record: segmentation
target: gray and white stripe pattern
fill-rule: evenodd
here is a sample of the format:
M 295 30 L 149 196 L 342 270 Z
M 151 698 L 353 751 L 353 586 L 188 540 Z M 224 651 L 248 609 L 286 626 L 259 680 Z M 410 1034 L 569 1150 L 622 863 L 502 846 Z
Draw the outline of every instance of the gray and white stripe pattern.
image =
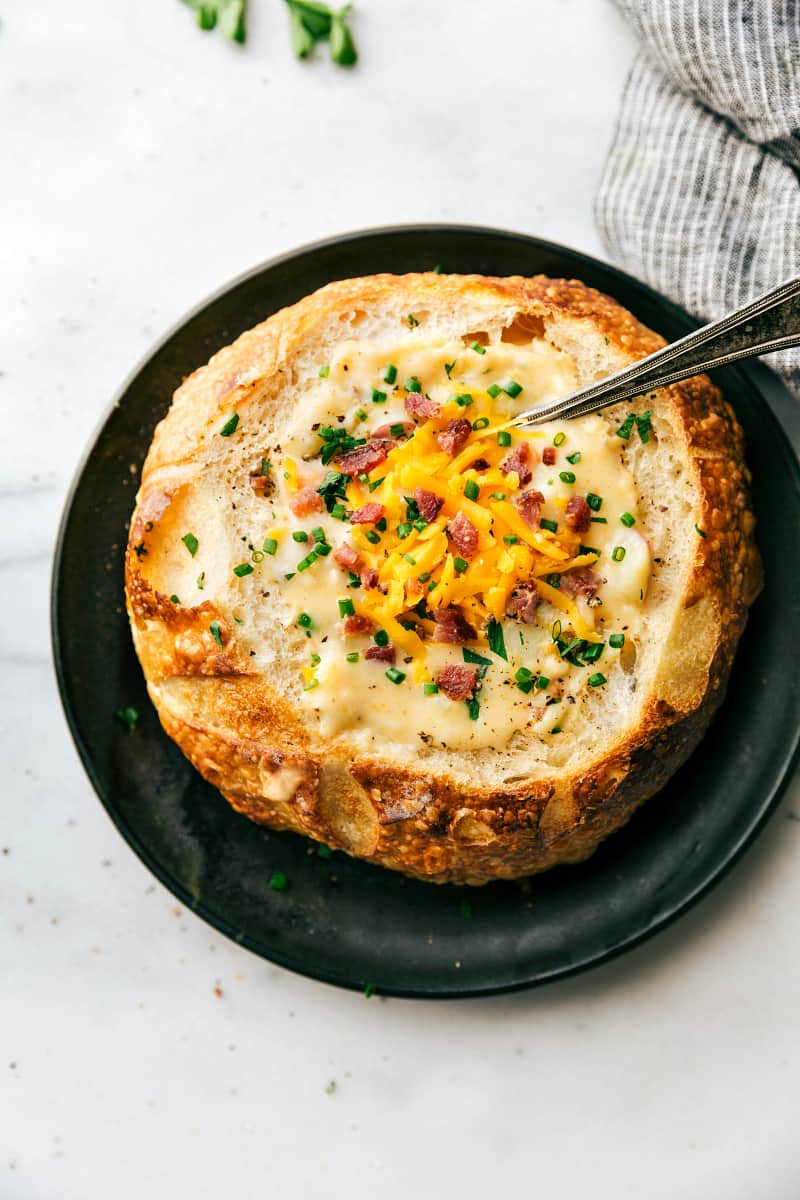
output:
M 724 314 L 790 277 L 800 275 L 800 0 L 615 0 L 642 38 L 645 47 L 635 62 L 625 87 L 618 124 L 596 200 L 596 219 L 607 250 L 616 261 L 705 320 Z M 800 396 L 800 349 L 771 356 L 770 363 Z

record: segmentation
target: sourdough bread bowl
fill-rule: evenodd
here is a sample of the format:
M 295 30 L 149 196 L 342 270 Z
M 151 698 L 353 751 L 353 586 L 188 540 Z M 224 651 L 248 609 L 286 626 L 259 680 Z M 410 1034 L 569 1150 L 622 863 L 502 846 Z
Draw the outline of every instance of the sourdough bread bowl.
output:
M 145 461 L 126 554 L 126 595 L 135 645 L 161 724 L 201 773 L 242 813 L 273 828 L 294 830 L 369 861 L 431 881 L 475 884 L 530 874 L 586 857 L 670 777 L 696 746 L 721 700 L 740 634 L 761 583 L 741 431 L 718 390 L 703 375 L 587 418 L 521 432 L 507 427 L 514 413 L 607 375 L 664 344 L 615 301 L 575 281 L 429 274 L 361 278 L 332 284 L 245 333 L 182 383 Z

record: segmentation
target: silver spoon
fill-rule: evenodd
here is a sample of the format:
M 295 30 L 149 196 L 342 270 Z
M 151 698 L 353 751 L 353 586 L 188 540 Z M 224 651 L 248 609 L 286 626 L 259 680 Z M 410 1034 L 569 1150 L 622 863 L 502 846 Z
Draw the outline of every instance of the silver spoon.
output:
M 676 341 L 610 377 L 559 400 L 518 414 L 508 425 L 516 427 L 535 425 L 558 418 L 575 418 L 737 360 L 800 345 L 800 277 L 788 281 L 740 309 Z

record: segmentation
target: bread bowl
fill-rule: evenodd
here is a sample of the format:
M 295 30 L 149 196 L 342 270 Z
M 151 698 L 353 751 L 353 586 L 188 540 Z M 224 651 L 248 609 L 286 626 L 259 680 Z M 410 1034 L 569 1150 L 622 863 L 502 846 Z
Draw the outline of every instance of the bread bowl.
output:
M 585 858 L 676 770 L 696 746 L 721 700 L 737 643 L 761 580 L 741 431 L 717 389 L 703 376 L 655 393 L 637 404 L 522 435 L 502 428 L 515 409 L 552 398 L 648 354 L 663 342 L 614 301 L 576 281 L 430 275 L 377 276 L 330 285 L 241 336 L 185 381 L 155 434 L 142 474 L 126 557 L 126 593 L 134 641 L 161 724 L 196 766 L 242 814 L 275 828 L 294 830 L 369 861 L 431 881 L 471 883 L 518 877 Z

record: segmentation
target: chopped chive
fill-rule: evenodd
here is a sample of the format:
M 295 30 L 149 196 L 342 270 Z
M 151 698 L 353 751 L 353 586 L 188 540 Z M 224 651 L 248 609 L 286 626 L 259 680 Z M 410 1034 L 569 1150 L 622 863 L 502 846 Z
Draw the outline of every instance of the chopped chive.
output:
M 695 524 L 694 528 L 698 534 L 701 538 L 705 539 L 707 535 L 705 531 Z
M 365 534 L 366 539 L 373 544 L 379 544 L 381 540 L 380 535 L 374 530 L 368 530 Z
M 304 611 L 298 615 L 296 624 L 303 628 L 308 629 L 312 628 L 312 619 L 309 613 Z
M 390 432 L 391 436 L 396 438 L 403 437 L 406 432 L 405 425 L 400 423 L 390 425 Z
M 316 689 L 319 685 L 319 680 L 315 677 L 310 680 L 304 687 L 303 691 L 310 691 Z
M 467 407 L 473 403 L 473 399 L 472 395 L 468 393 L 455 395 L 454 399 L 457 404 L 462 407 Z
M 381 478 L 373 481 L 368 484 L 368 489 L 371 494 L 384 482 L 385 477 L 381 477 Z
M 594 517 L 590 519 L 591 523 L 607 524 L 607 518 L 603 517 Z
M 507 497 L 507 493 L 498 491 L 490 494 L 491 499 L 501 500 L 505 500 Z
M 601 552 L 599 548 L 594 547 L 582 544 L 580 544 L 578 552 L 580 554 L 592 554 L 600 556 Z
M 317 666 L 321 661 L 321 657 L 318 653 L 312 652 L 310 656 L 310 661 L 312 666 Z
M 318 544 L 326 542 L 326 534 L 323 527 L 315 527 L 311 532 L 315 542 Z
M 454 361 L 447 363 L 446 361 L 444 364 L 444 368 L 447 378 L 449 379 L 454 368 L 456 360 L 452 360 Z
M 398 536 L 401 540 L 407 537 L 411 534 L 413 526 L 407 522 L 402 522 L 397 527 L 396 531 Z
M 559 477 L 561 481 L 567 484 L 574 484 L 576 481 L 576 476 L 574 472 L 567 471 L 563 471 L 559 473 Z
M 387 528 L 387 521 L 385 517 L 381 517 L 378 521 L 375 522 L 375 528 L 381 532 L 385 532 Z
M 430 682 L 426 682 L 423 686 L 423 690 L 425 695 L 433 695 L 438 694 L 439 688 L 437 684 Z
M 359 408 L 356 413 L 357 418 L 361 421 L 367 421 L 368 415 L 363 409 Z
M 533 672 L 529 669 L 525 667 L 519 667 L 515 673 L 515 682 L 525 682 L 533 679 Z
M 505 544 L 510 545 L 518 544 L 519 540 L 518 536 L 512 534 L 508 534 L 503 536 L 503 540 Z
M 466 704 L 469 716 L 471 720 L 477 720 L 479 716 L 480 706 L 478 699 L 473 698 L 466 701 Z
M 561 446 L 566 440 L 566 434 L 563 432 L 559 432 L 554 436 L 553 441 L 553 445 L 557 447 Z
M 349 663 L 357 663 L 360 658 L 359 652 L 355 651 L 346 654 L 346 661 Z
M 281 872 L 274 872 L 270 879 L 270 889 L 282 892 L 286 891 L 289 886 L 289 881 L 287 876 Z
M 625 558 L 626 550 L 623 546 L 617 546 L 613 549 L 611 557 L 614 562 L 621 562 Z
M 394 384 L 397 377 L 397 367 L 393 364 L 388 364 L 382 376 L 383 381 L 389 384 Z
M 512 379 L 505 384 L 503 386 L 502 390 L 511 398 L 515 398 L 519 396 L 523 390 L 523 387 L 517 382 Z
M 601 656 L 604 649 L 604 643 L 600 642 L 591 644 L 581 651 L 581 657 L 585 663 L 595 663 Z
M 533 679 L 528 678 L 516 679 L 515 686 L 526 695 L 530 693 L 534 685 Z
M 625 643 L 625 636 L 622 632 L 618 634 L 612 634 L 609 638 L 609 645 L 615 649 L 621 649 Z
M 580 451 L 573 452 L 573 454 L 566 456 L 566 460 L 573 465 L 575 465 L 581 461 L 582 455 Z
M 139 720 L 139 713 L 133 706 L 127 706 L 116 711 L 114 715 L 117 720 L 123 725 L 129 734 L 135 731 Z
M 592 509 L 595 513 L 599 511 L 603 503 L 603 498 L 592 492 L 586 494 L 586 501 L 590 509 Z
M 419 323 L 416 317 L 412 314 L 408 314 L 407 318 L 407 322 L 410 328 L 418 327 Z
M 547 584 L 557 590 L 559 590 L 561 586 L 561 575 L 556 573 L 545 576 L 545 581 Z
M 171 602 L 176 605 L 180 605 L 180 599 L 176 594 L 172 594 L 170 597 Z
M 319 556 L 325 557 L 331 553 L 331 546 L 326 542 L 321 542 L 315 546 L 315 553 Z
M 486 349 L 478 341 L 474 341 L 470 346 L 473 351 L 480 355 L 486 355 Z
M 239 417 L 238 413 L 234 413 L 223 426 L 220 431 L 220 436 L 227 437 L 231 436 L 235 432 L 239 422 Z
M 292 537 L 295 542 L 300 543 L 304 543 L 308 541 L 308 532 L 300 530 L 292 532 Z
M 292 580 L 295 576 L 296 572 L 291 572 L 284 575 L 284 578 L 287 582 Z
M 262 458 L 261 463 L 261 470 L 260 472 L 261 476 L 266 476 L 271 468 L 271 464 L 266 458 Z
M 624 440 L 628 440 L 632 432 L 636 418 L 634 413 L 629 413 L 628 415 L 620 426 L 616 431 L 616 436 L 617 436 Z
M 590 687 L 595 687 L 604 685 L 607 681 L 605 676 L 602 673 L 598 672 L 597 673 L 590 675 L 587 681 Z
M 350 598 L 338 599 L 338 608 L 340 617 L 353 616 L 355 612 L 353 601 Z
M 371 998 L 376 992 L 376 985 L 372 984 L 367 984 L 364 990 L 364 998 Z
M 346 510 L 344 505 L 340 503 L 335 503 L 331 510 L 331 516 L 339 520 L 345 520 L 346 516 Z
M 497 384 L 493 384 L 486 389 L 487 394 L 493 399 L 496 399 L 497 397 L 503 389 Z
M 507 447 L 511 445 L 512 439 L 511 433 L 506 430 L 502 430 L 497 433 L 497 442 L 499 446 Z
M 537 689 L 542 690 L 546 689 L 550 682 L 550 678 L 543 675 L 538 675 L 536 681 L 536 685 Z
M 252 574 L 254 569 L 251 563 L 247 562 L 243 562 L 233 568 L 233 573 L 239 578 Z
M 427 528 L 428 523 L 423 517 L 418 517 L 413 521 L 413 525 L 416 530 L 420 532 Z
M 318 556 L 316 551 L 312 550 L 307 556 L 297 563 L 296 569 L 298 572 L 302 572 L 308 569 L 316 561 Z
M 406 380 L 403 386 L 407 392 L 420 394 L 422 390 L 420 380 L 416 377 L 411 377 Z
M 205 572 L 201 572 L 196 581 L 196 585 L 199 590 L 204 590 Z
M 636 522 L 635 518 L 628 512 L 623 512 L 620 517 L 620 521 L 627 527 L 632 527 Z
M 478 500 L 480 493 L 480 486 L 475 480 L 468 480 L 465 484 L 463 491 L 466 498 L 472 501 Z
M 424 572 L 418 577 L 419 583 L 425 583 L 429 581 L 431 577 L 431 572 Z
M 219 646 L 222 648 L 223 645 L 219 621 L 213 620 L 209 626 L 209 630 L 212 636 Z
M 389 667 L 385 673 L 386 677 L 393 683 L 398 685 L 404 681 L 406 677 L 405 673 L 394 667 Z
M 263 552 L 258 550 L 252 550 L 251 558 L 254 563 L 258 563 L 262 562 L 265 556 Z
M 478 431 L 488 427 L 490 423 L 489 418 L 485 416 L 482 416 L 473 421 L 472 426 L 473 431 Z
M 504 640 L 504 635 L 502 625 L 496 619 L 492 618 L 487 627 L 487 638 L 490 650 L 499 657 L 507 661 L 507 653 Z
M 563 728 L 559 725 L 555 725 L 550 731 L 551 735 L 561 734 Z
M 199 542 L 196 536 L 192 533 L 186 533 L 181 539 L 192 557 L 194 557 L 199 546 Z
M 651 422 L 651 411 L 648 411 L 636 417 L 636 423 L 638 432 L 642 443 L 648 443 L 652 427 Z
M 376 404 L 384 404 L 387 398 L 387 393 L 374 388 L 373 387 L 371 394 L 372 402 Z
M 412 557 L 410 553 L 404 553 L 403 557 L 410 565 L 415 566 L 416 564 L 416 559 Z
M 378 629 L 373 636 L 373 640 L 377 646 L 386 646 L 389 642 L 389 637 L 385 630 L 381 629 Z
M 455 569 L 458 573 L 462 573 L 468 569 L 468 562 L 460 556 L 456 556 L 453 561 Z
M 321 366 L 319 370 L 319 378 L 327 378 L 330 373 L 330 365 L 326 364 Z
M 361 586 L 361 580 L 359 575 L 352 572 L 350 572 L 347 586 L 354 589 L 359 589 Z
M 539 523 L 541 528 L 554 533 L 557 532 L 558 526 L 557 522 L 548 519 L 542 518 Z

